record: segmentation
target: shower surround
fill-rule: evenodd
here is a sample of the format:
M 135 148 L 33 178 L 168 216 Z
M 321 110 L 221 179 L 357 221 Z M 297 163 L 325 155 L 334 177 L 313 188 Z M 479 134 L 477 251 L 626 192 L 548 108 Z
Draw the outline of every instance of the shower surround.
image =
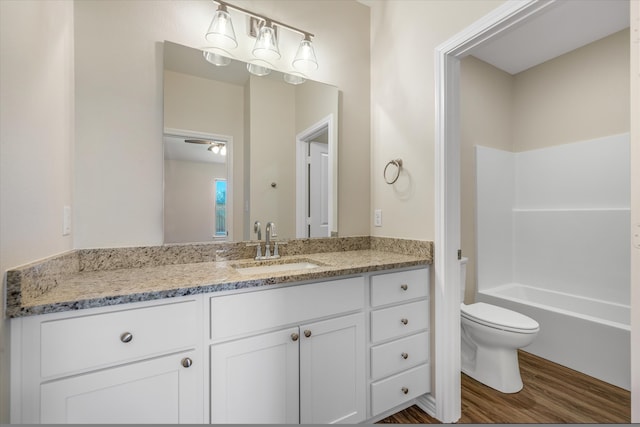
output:
M 499 305 L 519 311 L 537 320 L 541 326 L 538 339 L 525 350 L 624 388 L 630 388 L 630 309 L 630 247 L 629 242 L 630 204 L 629 133 L 517 153 L 476 146 L 477 220 L 477 300 Z

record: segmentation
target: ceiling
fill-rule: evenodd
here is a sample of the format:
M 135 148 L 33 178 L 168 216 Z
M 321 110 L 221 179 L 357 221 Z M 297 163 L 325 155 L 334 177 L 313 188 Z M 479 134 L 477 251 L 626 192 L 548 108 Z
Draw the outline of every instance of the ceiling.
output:
M 537 15 L 529 19 L 525 23 L 505 32 L 473 49 L 469 54 L 511 74 L 516 74 L 532 67 L 629 27 L 629 0 L 557 0 Z

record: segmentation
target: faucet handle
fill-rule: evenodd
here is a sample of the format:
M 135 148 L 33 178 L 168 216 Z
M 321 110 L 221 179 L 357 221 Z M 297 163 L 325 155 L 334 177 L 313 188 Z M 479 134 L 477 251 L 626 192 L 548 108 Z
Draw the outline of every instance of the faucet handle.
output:
M 261 240 L 261 225 L 260 221 L 255 221 L 254 224 L 254 233 L 258 234 L 257 235 L 257 239 L 260 240 Z

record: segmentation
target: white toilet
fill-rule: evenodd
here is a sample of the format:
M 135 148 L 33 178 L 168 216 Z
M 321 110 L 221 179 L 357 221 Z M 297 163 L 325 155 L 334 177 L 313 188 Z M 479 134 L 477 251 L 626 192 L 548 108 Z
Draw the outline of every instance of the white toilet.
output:
M 520 391 L 523 386 L 519 369 L 517 350 L 532 343 L 539 330 L 539 324 L 534 320 L 520 313 L 500 307 L 480 302 L 468 305 L 464 305 L 464 298 L 467 258 L 461 258 L 461 265 L 461 350 L 461 371 L 478 381 L 503 393 L 514 393 Z

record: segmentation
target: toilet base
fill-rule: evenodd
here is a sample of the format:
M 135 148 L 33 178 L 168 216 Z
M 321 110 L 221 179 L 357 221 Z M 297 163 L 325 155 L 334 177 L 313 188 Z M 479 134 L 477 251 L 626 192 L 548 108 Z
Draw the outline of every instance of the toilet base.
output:
M 472 378 L 490 387 L 503 393 L 518 393 L 523 387 L 519 367 L 517 349 L 499 349 L 493 348 L 489 349 L 463 342 L 462 349 L 462 358 L 461 371 Z

